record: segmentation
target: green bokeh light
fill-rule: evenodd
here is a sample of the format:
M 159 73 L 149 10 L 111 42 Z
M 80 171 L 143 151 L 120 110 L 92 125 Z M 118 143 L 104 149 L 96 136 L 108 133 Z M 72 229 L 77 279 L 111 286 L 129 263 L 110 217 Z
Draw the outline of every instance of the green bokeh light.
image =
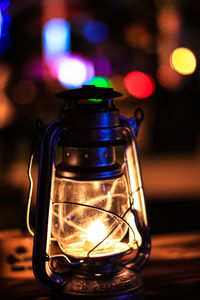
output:
M 108 79 L 104 77 L 96 76 L 94 77 L 89 81 L 88 80 L 87 85 L 95 85 L 96 87 L 111 88 L 112 88 L 112 82 Z M 91 101 L 100 102 L 103 100 L 101 99 L 88 99 Z

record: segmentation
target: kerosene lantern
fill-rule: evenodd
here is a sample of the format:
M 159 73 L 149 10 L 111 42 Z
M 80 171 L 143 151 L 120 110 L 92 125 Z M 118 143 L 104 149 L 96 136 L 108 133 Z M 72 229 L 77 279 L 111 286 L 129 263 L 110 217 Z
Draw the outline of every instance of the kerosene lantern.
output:
M 40 156 L 36 210 L 33 257 L 33 267 L 35 276 L 42 285 L 58 294 L 68 297 L 88 298 L 117 299 L 132 299 L 141 293 L 143 285 L 139 272 L 149 257 L 150 249 L 150 238 L 147 220 L 143 190 L 137 151 L 136 136 L 141 119 L 138 112 L 129 120 L 119 116 L 118 110 L 113 103 L 113 99 L 122 95 L 111 88 L 101 88 L 93 86 L 84 86 L 80 89 L 68 90 L 56 95 L 65 100 L 60 113 L 60 119 L 55 121 L 45 128 L 42 138 Z

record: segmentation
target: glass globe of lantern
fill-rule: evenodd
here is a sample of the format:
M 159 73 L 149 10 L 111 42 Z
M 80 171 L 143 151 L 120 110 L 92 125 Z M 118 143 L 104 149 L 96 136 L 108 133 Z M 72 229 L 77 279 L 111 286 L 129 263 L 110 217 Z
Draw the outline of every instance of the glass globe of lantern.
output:
M 129 249 L 126 244 L 120 242 L 127 233 L 128 226 L 118 215 L 127 219 L 129 214 L 128 191 L 126 180 L 124 176 L 120 176 L 119 178 L 95 181 L 81 181 L 66 179 L 56 178 L 54 189 L 54 198 L 52 208 L 52 234 L 58 242 L 60 247 L 64 253 L 77 258 L 83 258 L 88 256 L 95 257 L 115 254 Z

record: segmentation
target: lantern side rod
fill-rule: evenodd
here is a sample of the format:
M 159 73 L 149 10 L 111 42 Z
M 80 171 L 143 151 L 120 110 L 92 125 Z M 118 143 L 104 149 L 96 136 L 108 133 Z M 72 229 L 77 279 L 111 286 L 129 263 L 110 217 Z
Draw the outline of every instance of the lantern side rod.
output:
M 49 259 L 47 252 L 47 239 L 49 216 L 49 211 L 51 192 L 51 175 L 53 171 L 53 165 L 55 150 L 54 152 L 54 147 L 59 135 L 62 131 L 67 129 L 66 126 L 62 120 L 58 120 L 48 126 L 45 131 L 42 141 L 41 147 L 40 166 L 39 170 L 38 187 L 37 201 L 36 212 L 35 233 L 34 237 L 33 260 L 33 269 L 36 277 L 40 282 L 44 286 L 50 289 L 55 288 L 59 288 L 62 280 L 63 284 L 63 279 L 48 273 L 51 271 L 47 267 L 46 263 Z
M 138 255 L 132 259 L 125 263 L 125 265 L 130 267 L 135 271 L 140 271 L 144 265 L 147 261 L 149 257 L 151 247 L 151 243 L 149 229 L 148 224 L 145 207 L 143 191 L 141 174 L 136 145 L 136 139 L 134 129 L 127 119 L 120 117 L 121 125 L 124 129 L 124 135 L 127 141 L 125 148 L 125 156 L 127 163 L 128 161 L 127 167 L 129 184 L 131 191 L 131 195 L 133 195 L 134 191 L 138 191 L 134 203 L 135 206 L 139 205 L 139 207 L 136 207 L 134 216 L 139 226 L 137 228 L 142 237 L 142 244 L 138 246 Z M 131 159 L 133 155 L 134 159 Z M 133 168 L 135 170 L 133 173 Z

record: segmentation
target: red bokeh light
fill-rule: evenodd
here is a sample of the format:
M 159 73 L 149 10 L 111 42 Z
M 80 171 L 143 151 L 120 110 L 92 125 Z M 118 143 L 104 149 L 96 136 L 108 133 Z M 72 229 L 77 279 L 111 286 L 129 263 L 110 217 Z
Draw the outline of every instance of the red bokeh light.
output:
M 135 97 L 140 99 L 145 98 L 146 98 L 152 95 L 155 90 L 155 83 L 152 77 L 149 75 L 145 73 L 137 71 L 134 71 L 127 74 L 124 80 L 125 85 L 129 93 Z

